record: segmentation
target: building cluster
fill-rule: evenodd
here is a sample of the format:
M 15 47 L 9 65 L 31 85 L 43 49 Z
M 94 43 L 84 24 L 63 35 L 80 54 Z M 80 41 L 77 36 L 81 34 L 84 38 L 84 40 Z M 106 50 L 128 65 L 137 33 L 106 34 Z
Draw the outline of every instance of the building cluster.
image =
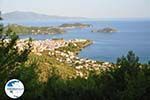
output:
M 75 45 L 73 46 L 77 46 L 76 42 L 77 43 L 84 43 L 89 40 L 81 39 L 68 40 L 58 39 L 54 39 L 52 40 L 44 40 L 32 41 L 31 46 L 32 44 L 32 52 L 33 52 L 39 55 L 42 55 L 43 50 L 44 51 L 48 51 L 48 55 L 51 57 L 57 58 L 56 59 L 57 61 L 61 63 L 66 63 L 70 65 L 70 66 L 75 68 L 76 70 L 76 75 L 82 77 L 86 77 L 87 75 L 86 70 L 87 72 L 91 71 L 95 71 L 106 70 L 108 68 L 113 66 L 114 65 L 108 62 L 100 62 L 88 59 L 79 58 L 76 54 L 77 53 L 65 50 L 63 51 L 58 49 L 58 48 L 63 47 L 70 46 L 67 44 L 72 43 Z M 25 40 L 21 40 L 17 42 L 17 45 L 21 50 L 24 49 L 23 46 L 24 48 L 26 44 Z
M 40 40 L 32 41 L 30 45 L 31 45 L 32 49 L 32 52 L 37 53 L 42 53 L 44 51 L 48 50 L 49 51 L 54 50 L 60 47 L 67 46 L 68 42 L 62 39 L 57 39 L 59 40 Z M 17 42 L 17 48 L 18 46 L 20 50 L 22 50 L 26 47 L 27 43 L 27 40 L 22 39 L 18 41 Z
M 67 63 L 69 64 L 76 69 L 76 72 L 77 76 L 84 77 L 86 77 L 88 73 L 85 72 L 94 71 L 106 70 L 108 68 L 113 66 L 114 65 L 108 62 L 100 62 L 88 59 L 85 59 L 77 57 L 75 53 L 74 55 L 74 53 L 69 51 L 66 53 L 59 51 L 55 51 L 53 52 L 49 52 L 49 56 L 52 56 L 57 58 L 55 59 L 59 62 L 63 63 Z

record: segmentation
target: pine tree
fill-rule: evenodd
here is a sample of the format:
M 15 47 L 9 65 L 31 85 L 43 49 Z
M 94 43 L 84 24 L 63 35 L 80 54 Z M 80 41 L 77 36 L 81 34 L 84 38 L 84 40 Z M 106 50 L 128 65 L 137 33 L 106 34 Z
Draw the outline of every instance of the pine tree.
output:
M 22 51 L 19 51 L 19 47 L 16 46 L 16 43 L 19 38 L 15 33 L 10 30 L 12 29 L 4 29 L 3 25 L 1 23 L 0 26 L 0 88 L 3 89 L 5 84 L 9 79 L 14 78 L 13 75 L 15 73 L 16 69 L 23 65 L 26 60 L 27 60 L 28 56 L 28 55 L 30 52 L 30 43 L 29 41 L 26 47 L 27 48 Z M 5 91 L 0 91 L 0 97 L 3 97 L 4 93 L 3 92 Z
M 0 13 L 0 20 L 2 20 L 1 14 L 1 10 Z

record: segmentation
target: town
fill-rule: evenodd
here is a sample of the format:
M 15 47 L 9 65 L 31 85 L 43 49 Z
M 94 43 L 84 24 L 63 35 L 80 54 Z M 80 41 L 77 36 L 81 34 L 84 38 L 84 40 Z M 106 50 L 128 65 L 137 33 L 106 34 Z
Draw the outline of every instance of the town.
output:
M 78 57 L 78 53 L 85 47 L 92 44 L 92 41 L 84 39 L 75 39 L 71 40 L 57 39 L 50 39 L 48 40 L 38 40 L 32 41 L 31 45 L 32 47 L 31 53 L 33 53 L 40 57 L 41 56 L 47 54 L 45 55 L 49 55 L 47 57 L 55 58 L 56 61 L 61 63 L 65 63 L 69 65 L 69 66 L 74 68 L 76 73 L 77 74 L 73 77 L 69 77 L 72 78 L 74 78 L 78 76 L 83 78 L 87 78 L 89 74 L 90 71 L 94 71 L 98 73 L 102 70 L 105 70 L 116 65 L 113 64 L 108 62 L 102 62 L 89 59 L 85 58 L 82 58 Z M 18 46 L 20 50 L 23 50 L 26 44 L 26 39 L 22 39 L 17 42 L 17 46 Z

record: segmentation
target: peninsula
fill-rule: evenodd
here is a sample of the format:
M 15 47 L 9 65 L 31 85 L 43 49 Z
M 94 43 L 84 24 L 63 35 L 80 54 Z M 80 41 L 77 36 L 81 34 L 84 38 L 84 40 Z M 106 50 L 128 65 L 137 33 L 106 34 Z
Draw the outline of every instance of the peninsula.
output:
M 58 27 L 35 27 L 31 26 L 30 28 L 30 26 L 26 26 L 14 24 L 10 25 L 9 25 L 5 27 L 6 31 L 8 28 L 10 29 L 17 34 L 59 34 L 57 33 L 61 34 L 67 32 L 65 30 Z
M 73 78 L 80 77 L 87 78 L 90 72 L 90 71 L 94 71 L 98 73 L 102 70 L 105 70 L 110 67 L 114 66 L 114 65 L 108 62 L 101 62 L 84 58 L 82 58 L 78 57 L 78 53 L 85 47 L 92 44 L 92 41 L 84 39 L 75 39 L 71 40 L 57 39 L 53 39 L 49 40 L 38 40 L 32 41 L 31 45 L 32 47 L 32 51 L 27 62 L 29 64 L 36 60 L 38 63 L 39 61 L 39 67 L 36 69 L 41 72 L 39 75 L 39 80 L 43 81 L 47 81 L 48 80 L 48 76 L 46 76 L 50 74 L 50 72 L 46 72 L 42 70 L 51 70 L 52 68 L 52 67 L 56 69 L 61 74 L 59 75 L 63 78 Z M 17 46 L 18 46 L 20 50 L 21 50 L 25 49 L 23 48 L 26 44 L 25 40 L 21 40 L 17 41 Z M 43 72 L 44 74 L 44 75 L 42 74 Z
M 88 24 L 75 23 L 73 24 L 63 24 L 59 26 L 55 26 L 43 27 L 27 26 L 14 24 L 8 25 L 5 27 L 5 31 L 6 30 L 9 28 L 10 29 L 17 34 L 62 34 L 66 32 L 68 28 L 69 29 L 80 28 L 86 28 L 91 26 Z

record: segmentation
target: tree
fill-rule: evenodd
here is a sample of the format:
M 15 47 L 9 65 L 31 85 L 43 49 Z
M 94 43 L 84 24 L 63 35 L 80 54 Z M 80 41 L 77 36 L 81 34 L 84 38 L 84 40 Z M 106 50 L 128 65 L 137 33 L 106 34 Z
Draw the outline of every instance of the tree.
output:
M 1 10 L 0 13 L 0 20 L 2 20 L 1 14 Z
M 16 46 L 16 43 L 19 38 L 15 33 L 10 30 L 12 29 L 5 29 L 4 31 L 4 28 L 2 24 L 0 26 L 0 86 L 1 90 L 3 88 L 4 90 L 4 86 L 7 81 L 12 78 L 14 78 L 13 76 L 16 70 L 21 66 L 22 66 L 27 59 L 28 57 L 29 52 L 30 54 L 30 42 L 27 43 L 27 45 L 24 50 L 20 51 L 19 52 L 19 47 Z M 3 97 L 3 91 L 0 91 L 0 97 Z
M 139 61 L 139 57 L 136 56 L 133 52 L 134 51 L 129 51 L 126 57 L 125 56 L 121 56 L 123 57 L 117 59 L 117 66 L 120 66 L 123 73 L 124 72 L 125 72 L 129 74 L 136 74 L 137 71 L 139 71 L 139 67 L 140 65 Z

